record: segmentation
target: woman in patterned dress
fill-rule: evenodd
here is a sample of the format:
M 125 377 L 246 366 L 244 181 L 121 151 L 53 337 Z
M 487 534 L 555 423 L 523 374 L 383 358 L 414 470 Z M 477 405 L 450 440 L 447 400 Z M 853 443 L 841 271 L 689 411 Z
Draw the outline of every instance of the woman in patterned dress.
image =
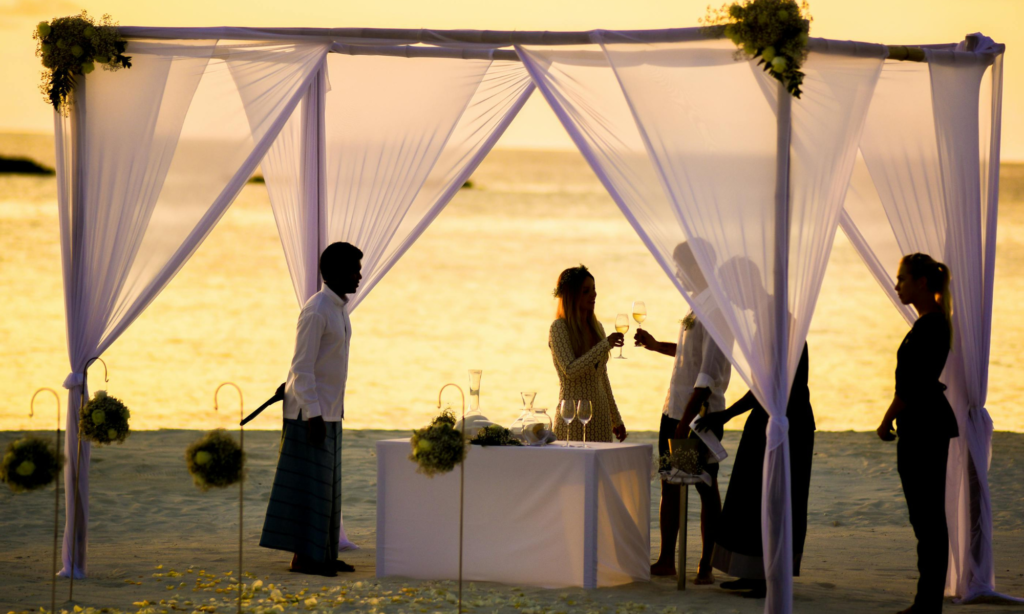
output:
M 607 374 L 607 365 L 611 348 L 623 346 L 623 334 L 617 332 L 607 336 L 594 314 L 597 293 L 594 278 L 584 265 L 564 270 L 560 275 L 554 294 L 558 299 L 556 318 L 549 329 L 549 345 L 560 382 L 559 400 L 590 400 L 593 405 L 593 418 L 586 428 L 587 441 L 611 442 L 613 434 L 622 442 L 627 434 L 616 405 Z M 583 440 L 583 427 L 579 421 L 573 421 L 568 429 L 564 422 L 556 418 L 555 432 L 559 440 Z

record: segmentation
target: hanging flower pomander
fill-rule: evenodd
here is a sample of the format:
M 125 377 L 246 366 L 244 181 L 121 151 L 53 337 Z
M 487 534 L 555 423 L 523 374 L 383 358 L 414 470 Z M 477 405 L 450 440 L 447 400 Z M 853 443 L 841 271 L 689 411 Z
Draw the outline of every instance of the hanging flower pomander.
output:
M 431 477 L 439 473 L 447 473 L 454 469 L 456 465 L 464 460 L 466 453 L 466 443 L 461 432 L 455 429 L 456 419 L 450 411 L 444 411 L 435 418 L 430 425 L 421 429 L 414 431 L 411 440 L 412 452 L 409 459 L 418 464 L 418 472 Z
M 200 489 L 205 491 L 211 488 L 223 488 L 233 485 L 244 477 L 245 454 L 240 445 L 221 428 L 209 432 L 205 436 L 191 444 L 187 449 L 185 455 L 188 471 L 192 475 L 194 484 Z
M 799 69 L 806 58 L 811 18 L 806 0 L 799 4 L 794 0 L 742 0 L 714 9 L 708 8 L 708 14 L 700 20 L 708 35 L 719 37 L 722 33 L 740 48 L 738 53 L 750 58 L 760 58 L 758 63 L 766 72 L 786 86 L 788 92 L 796 98 L 800 97 L 804 74 Z
M 84 10 L 80 15 L 56 18 L 50 21 L 37 24 L 33 37 L 37 42 L 36 55 L 40 57 L 45 68 L 40 89 L 49 103 L 57 110 L 66 112 L 68 99 L 76 84 L 76 76 L 91 74 L 98 64 L 108 70 L 131 68 L 131 58 L 124 55 L 128 42 L 120 36 L 116 24 L 109 15 L 104 15 L 98 25 Z
M 64 460 L 58 458 L 51 444 L 37 437 L 26 437 L 9 443 L 0 466 L 0 480 L 7 484 L 11 490 L 17 493 L 43 488 L 53 483 L 57 477 Z
M 107 394 L 104 390 L 96 391 L 94 396 L 81 411 L 79 422 L 80 435 L 85 439 L 101 445 L 115 442 L 121 443 L 130 435 L 130 428 L 129 424 L 130 412 L 123 402 L 118 399 Z

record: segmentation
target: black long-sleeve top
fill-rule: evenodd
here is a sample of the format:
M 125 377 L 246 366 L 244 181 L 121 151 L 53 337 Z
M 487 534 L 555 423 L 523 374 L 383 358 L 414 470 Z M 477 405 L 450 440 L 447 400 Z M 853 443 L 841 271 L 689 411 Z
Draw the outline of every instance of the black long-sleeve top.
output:
M 895 375 L 896 395 L 907 405 L 898 415 L 896 420 L 900 437 L 919 436 L 957 437 L 959 433 L 955 415 L 944 393 L 946 386 L 939 381 L 949 353 L 950 345 L 950 327 L 943 313 L 933 312 L 919 317 L 904 339 L 898 351 Z

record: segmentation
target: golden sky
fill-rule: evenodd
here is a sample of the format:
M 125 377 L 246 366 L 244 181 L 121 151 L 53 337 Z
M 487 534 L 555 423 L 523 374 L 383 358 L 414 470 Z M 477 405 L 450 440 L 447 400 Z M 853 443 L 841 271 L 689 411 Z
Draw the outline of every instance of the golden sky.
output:
M 37 89 L 41 67 L 34 54 L 33 27 L 37 21 L 87 10 L 96 17 L 108 12 L 123 25 L 176 26 L 262 26 L 447 28 L 547 30 L 627 29 L 695 26 L 706 10 L 707 0 L 434 0 L 258 0 L 178 0 L 174 2 L 143 0 L 113 0 L 74 2 L 67 0 L 0 0 L 0 121 L 0 132 L 51 132 L 53 116 Z M 1002 158 L 1006 161 L 1024 161 L 1024 62 L 1018 62 L 1015 55 L 1024 45 L 1024 0 L 810 0 L 813 36 L 892 44 L 955 43 L 968 33 L 981 32 L 1007 45 L 1004 84 Z M 534 97 L 510 128 L 501 145 L 519 147 L 573 148 L 571 142 L 538 95 Z

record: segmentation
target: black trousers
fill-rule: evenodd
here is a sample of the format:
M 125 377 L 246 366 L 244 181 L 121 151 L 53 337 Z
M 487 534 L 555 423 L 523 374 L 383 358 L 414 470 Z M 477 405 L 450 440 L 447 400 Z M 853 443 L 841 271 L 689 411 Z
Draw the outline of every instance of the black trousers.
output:
M 911 524 L 918 542 L 917 548 L 919 577 L 914 604 L 915 614 L 941 613 L 949 556 L 949 542 L 945 511 L 945 491 L 949 438 L 933 436 L 907 437 L 900 436 L 897 447 L 898 470 L 908 507 Z

